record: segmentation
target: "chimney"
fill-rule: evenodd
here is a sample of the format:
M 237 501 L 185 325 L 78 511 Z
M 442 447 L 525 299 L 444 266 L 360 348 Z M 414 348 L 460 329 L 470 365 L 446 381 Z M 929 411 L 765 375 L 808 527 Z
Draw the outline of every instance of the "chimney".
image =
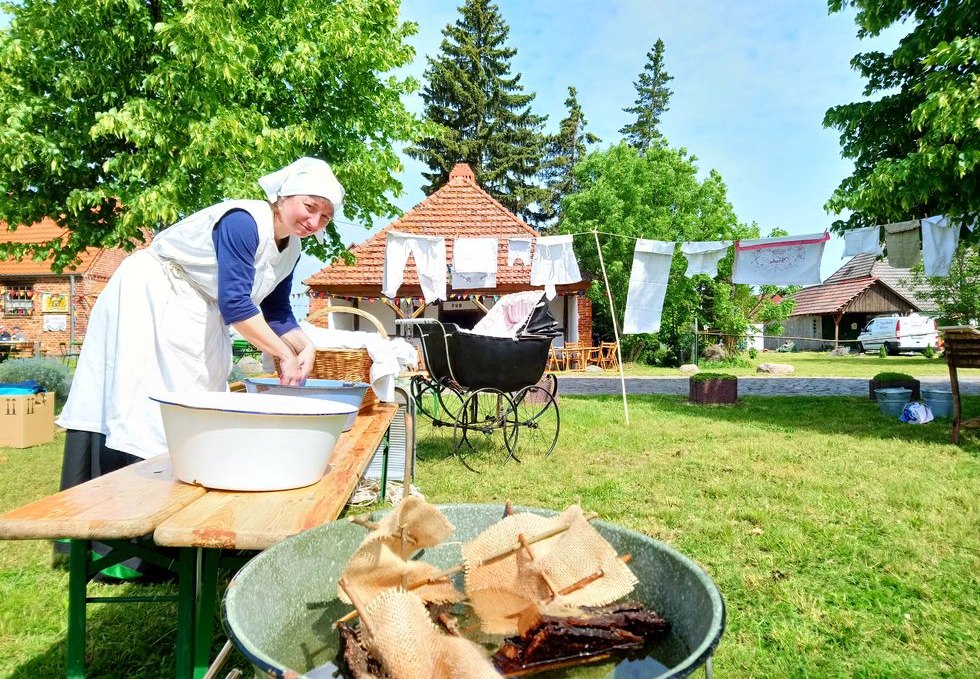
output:
M 469 165 L 465 163 L 456 163 L 449 174 L 449 178 L 450 182 L 453 178 L 460 177 L 475 182 L 475 176 Z

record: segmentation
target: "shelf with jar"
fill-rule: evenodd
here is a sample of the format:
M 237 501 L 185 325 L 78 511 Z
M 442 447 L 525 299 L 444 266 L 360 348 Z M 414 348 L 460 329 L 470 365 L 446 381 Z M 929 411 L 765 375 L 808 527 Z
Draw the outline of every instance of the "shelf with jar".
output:
M 35 290 L 28 288 L 9 288 L 3 291 L 2 299 L 3 305 L 3 315 L 6 317 L 19 317 L 32 316 L 34 313 L 34 306 Z

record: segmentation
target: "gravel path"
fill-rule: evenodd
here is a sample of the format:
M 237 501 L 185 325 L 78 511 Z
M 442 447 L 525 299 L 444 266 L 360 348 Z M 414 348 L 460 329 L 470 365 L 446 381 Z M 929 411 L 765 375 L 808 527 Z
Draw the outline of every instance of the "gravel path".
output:
M 795 395 L 828 396 L 844 395 L 851 396 L 868 396 L 868 378 L 753 377 L 738 377 L 738 391 L 740 396 L 778 396 Z M 576 375 L 559 375 L 559 393 L 567 395 L 620 394 L 620 382 L 618 376 L 594 376 L 584 373 Z M 627 394 L 659 394 L 686 395 L 688 391 L 688 377 L 626 377 Z M 980 377 L 969 377 L 959 376 L 961 394 L 980 394 Z M 921 386 L 949 387 L 949 377 L 920 377 Z

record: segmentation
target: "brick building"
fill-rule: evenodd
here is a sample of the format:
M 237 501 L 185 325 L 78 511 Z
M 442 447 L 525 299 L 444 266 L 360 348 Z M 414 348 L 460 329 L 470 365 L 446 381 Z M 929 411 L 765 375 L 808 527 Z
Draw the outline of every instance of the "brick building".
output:
M 61 356 L 63 345 L 81 342 L 84 338 L 92 305 L 127 253 L 120 249 L 87 248 L 80 256 L 80 264 L 57 275 L 51 271 L 50 260 L 37 262 L 29 259 L 0 261 L 0 335 L 5 332 L 35 343 L 35 347 L 44 355 Z M 49 218 L 29 226 L 22 226 L 13 232 L 0 222 L 0 243 L 38 243 L 66 237 L 68 231 Z
M 530 284 L 530 262 L 516 261 L 513 266 L 508 265 L 508 238 L 536 238 L 538 233 L 495 200 L 477 184 L 471 168 L 465 164 L 457 164 L 450 174 L 448 182 L 404 215 L 364 242 L 350 248 L 356 262 L 350 266 L 339 260 L 303 281 L 310 289 L 310 314 L 329 304 L 335 306 L 352 306 L 368 312 L 380 320 L 389 336 L 397 334 L 394 322 L 397 318 L 428 317 L 470 328 L 481 318 L 499 296 L 510 293 L 538 289 Z M 498 241 L 496 287 L 491 289 L 447 289 L 449 300 L 425 306 L 413 258 L 409 256 L 403 283 L 394 299 L 386 299 L 381 293 L 387 232 L 392 230 L 403 233 L 445 237 L 447 262 L 451 266 L 454 238 L 496 237 Z M 591 301 L 582 294 L 590 283 L 584 280 L 575 284 L 557 286 L 558 295 L 550 302 L 550 310 L 565 330 L 565 340 L 591 342 L 592 324 Z M 370 323 L 361 324 L 357 316 L 336 314 L 337 328 L 370 330 Z

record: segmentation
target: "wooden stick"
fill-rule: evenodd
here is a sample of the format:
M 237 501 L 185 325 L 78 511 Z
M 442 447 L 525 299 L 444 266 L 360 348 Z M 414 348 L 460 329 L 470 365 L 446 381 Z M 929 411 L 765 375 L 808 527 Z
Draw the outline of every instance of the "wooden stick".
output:
M 597 230 L 594 227 L 593 232 L 606 290 L 617 348 L 619 367 L 621 379 L 621 386 L 625 420 L 625 425 L 630 426 L 629 413 L 625 385 L 625 379 L 623 367 L 621 345 L 613 300 L 606 272 Z
M 366 618 L 363 616 L 364 604 L 360 599 L 353 589 L 349 587 L 345 579 L 341 578 L 338 583 L 338 585 L 351 601 L 356 613 L 361 617 L 361 624 L 369 636 L 373 636 L 369 625 Z

